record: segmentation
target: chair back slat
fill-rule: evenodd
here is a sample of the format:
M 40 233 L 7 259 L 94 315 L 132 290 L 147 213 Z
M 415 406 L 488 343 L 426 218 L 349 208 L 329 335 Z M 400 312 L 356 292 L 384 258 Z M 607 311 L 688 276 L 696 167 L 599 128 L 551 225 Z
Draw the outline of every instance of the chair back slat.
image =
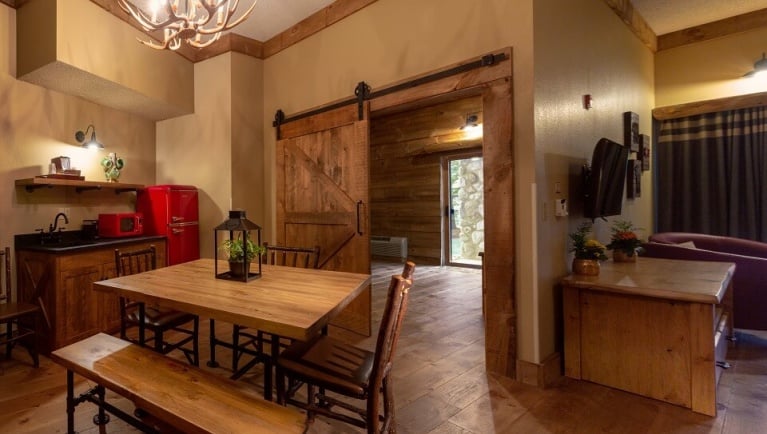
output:
M 271 265 L 275 265 L 306 268 L 317 268 L 319 264 L 319 254 L 320 248 L 317 246 L 310 248 L 303 247 L 275 246 L 264 243 L 264 247 L 266 251 L 264 257 L 264 263 Z
M 408 304 L 409 292 L 413 282 L 414 263 L 407 261 L 404 267 L 402 275 L 392 276 L 388 291 L 386 303 L 376 343 L 376 355 L 371 378 L 371 390 L 379 390 L 382 381 L 388 374 L 392 365 L 392 361 Z M 402 276 L 407 275 L 408 279 Z
M 4 301 L 8 303 L 12 302 L 11 297 L 11 267 L 10 248 L 6 246 L 0 253 L 0 257 L 2 258 L 3 268 L 2 276 L 0 274 L 0 302 Z
M 126 276 L 156 269 L 156 247 L 153 245 L 145 249 L 126 252 L 122 252 L 118 249 L 115 249 L 115 263 L 117 276 Z

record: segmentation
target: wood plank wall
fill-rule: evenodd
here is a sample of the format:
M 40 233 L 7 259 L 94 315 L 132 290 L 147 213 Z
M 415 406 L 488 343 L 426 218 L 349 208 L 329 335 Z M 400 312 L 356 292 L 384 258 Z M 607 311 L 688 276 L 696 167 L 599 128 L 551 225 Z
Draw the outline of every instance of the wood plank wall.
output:
M 467 114 L 478 114 L 480 121 L 482 117 L 481 97 L 473 97 L 410 111 L 391 114 L 376 118 L 371 123 L 370 181 L 371 231 L 372 236 L 403 236 L 408 238 L 408 257 L 421 264 L 441 264 L 441 247 L 443 206 L 441 202 L 441 157 L 481 148 L 481 139 L 467 140 L 459 127 L 465 123 Z

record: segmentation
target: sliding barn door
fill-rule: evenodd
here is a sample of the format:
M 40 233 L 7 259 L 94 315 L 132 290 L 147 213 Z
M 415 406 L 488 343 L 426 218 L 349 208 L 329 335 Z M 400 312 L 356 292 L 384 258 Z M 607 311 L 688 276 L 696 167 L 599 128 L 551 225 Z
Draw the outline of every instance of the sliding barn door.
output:
M 280 136 L 276 149 L 277 183 L 277 239 L 280 244 L 292 246 L 320 246 L 320 269 L 370 274 L 369 201 L 369 126 L 367 105 L 363 113 L 364 120 L 360 120 L 358 105 L 345 107 L 289 122 L 280 126 Z M 371 292 L 369 287 L 330 323 L 369 337 L 371 331 Z

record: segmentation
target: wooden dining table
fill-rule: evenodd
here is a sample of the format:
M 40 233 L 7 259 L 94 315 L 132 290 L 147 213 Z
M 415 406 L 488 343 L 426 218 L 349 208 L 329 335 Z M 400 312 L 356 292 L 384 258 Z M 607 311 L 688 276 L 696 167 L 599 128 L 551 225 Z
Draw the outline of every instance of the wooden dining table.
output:
M 146 272 L 95 282 L 94 289 L 124 297 L 143 303 L 148 306 L 160 306 L 234 324 L 245 326 L 283 337 L 306 341 L 321 332 L 323 328 L 370 284 L 371 275 L 364 274 L 268 265 L 262 265 L 261 277 L 247 282 L 215 278 L 215 259 L 199 259 Z M 265 373 L 264 384 L 265 398 L 271 399 L 271 376 Z M 219 270 L 227 266 L 226 261 L 219 261 Z

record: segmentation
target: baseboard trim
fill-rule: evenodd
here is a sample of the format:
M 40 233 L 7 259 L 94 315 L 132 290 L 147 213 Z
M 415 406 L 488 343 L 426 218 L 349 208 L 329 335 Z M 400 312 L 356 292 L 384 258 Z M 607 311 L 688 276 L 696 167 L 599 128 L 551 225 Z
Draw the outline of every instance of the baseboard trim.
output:
M 546 388 L 556 386 L 563 379 L 562 357 L 559 352 L 555 352 L 542 361 L 540 364 L 521 360 L 517 360 L 517 381 L 530 385 L 542 388 Z

